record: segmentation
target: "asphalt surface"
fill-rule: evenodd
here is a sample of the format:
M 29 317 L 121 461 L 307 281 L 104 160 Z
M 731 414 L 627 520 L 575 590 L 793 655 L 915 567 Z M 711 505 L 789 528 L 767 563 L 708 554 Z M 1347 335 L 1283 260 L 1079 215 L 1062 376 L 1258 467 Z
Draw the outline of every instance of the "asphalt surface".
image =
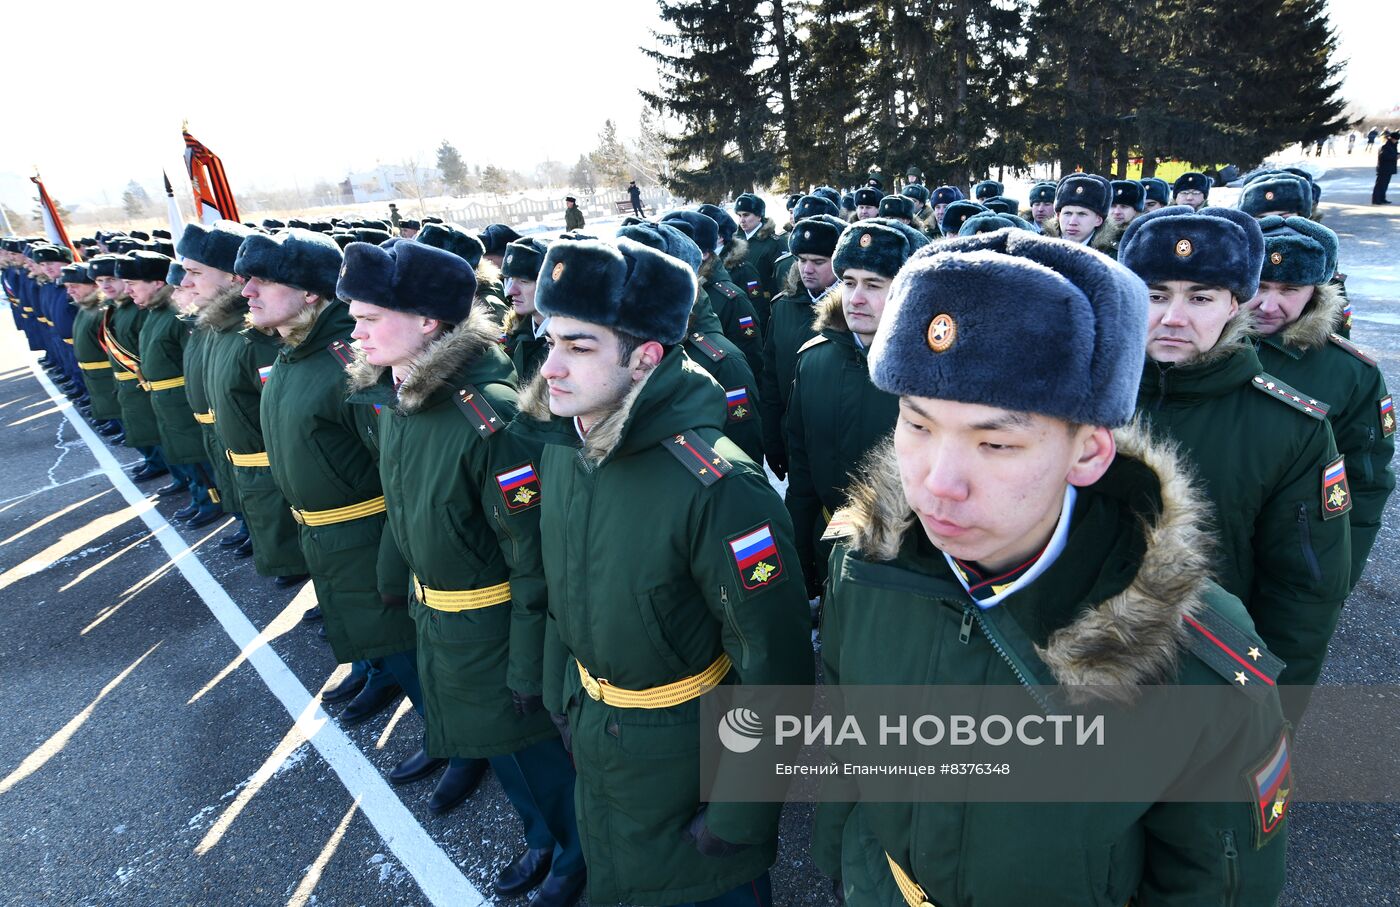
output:
M 196 532 L 173 528 L 162 519 L 185 502 L 154 497 L 155 480 L 138 487 L 113 474 L 139 457 L 76 428 L 30 366 L 33 360 L 6 315 L 0 333 L 0 598 L 5 617 L 0 656 L 0 903 L 18 905 L 250 905 L 473 904 L 521 845 L 519 823 L 493 779 L 448 817 L 433 817 L 425 809 L 431 783 L 391 790 L 381 776 L 418 746 L 421 724 L 411 711 L 384 714 L 341 735 L 310 700 L 337 669 L 327 647 L 299 617 L 314 601 L 310 588 L 280 590 L 214 543 L 227 527 L 218 523 Z M 1400 805 L 1296 802 L 1292 808 L 1285 905 L 1400 904 Z M 1354 340 L 1378 358 L 1392 388 L 1400 388 L 1400 211 L 1367 205 L 1372 176 L 1359 167 L 1331 170 L 1322 177 L 1325 220 L 1343 239 L 1340 258 L 1356 308 Z M 1400 683 L 1400 615 L 1396 614 L 1400 521 L 1393 499 L 1369 568 L 1343 614 L 1322 679 L 1329 683 Z M 773 892 L 779 905 L 831 905 L 830 888 L 807 860 L 809 807 L 795 803 L 786 812 Z

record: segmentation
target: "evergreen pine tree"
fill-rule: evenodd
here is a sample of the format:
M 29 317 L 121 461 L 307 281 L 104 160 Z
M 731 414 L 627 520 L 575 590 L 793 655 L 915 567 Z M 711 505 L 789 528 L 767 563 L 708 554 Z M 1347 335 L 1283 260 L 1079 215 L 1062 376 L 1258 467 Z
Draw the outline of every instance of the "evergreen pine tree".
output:
M 465 194 L 468 189 L 469 176 L 467 167 L 459 151 L 445 138 L 437 149 L 437 166 L 442 175 L 442 179 L 449 192 L 456 194 Z

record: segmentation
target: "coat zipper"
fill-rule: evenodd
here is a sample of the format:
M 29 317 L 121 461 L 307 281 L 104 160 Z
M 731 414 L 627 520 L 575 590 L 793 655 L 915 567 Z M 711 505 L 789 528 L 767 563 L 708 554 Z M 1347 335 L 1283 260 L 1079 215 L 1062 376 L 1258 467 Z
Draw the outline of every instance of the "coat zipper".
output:
M 1233 830 L 1225 830 L 1220 833 L 1224 863 L 1224 877 L 1225 887 L 1223 904 L 1227 907 L 1233 907 L 1237 903 L 1238 885 L 1238 851 Z
M 742 658 L 742 666 L 747 665 L 748 657 L 748 644 L 741 628 L 738 623 L 724 584 L 720 584 L 719 588 L 721 605 L 736 636 L 739 640 Z
M 514 535 L 507 523 L 502 516 L 500 510 L 499 505 L 493 505 L 493 511 L 496 521 L 501 527 L 506 536 L 510 540 L 512 559 L 512 563 L 516 563 L 519 558 L 518 546 Z
M 1363 467 L 1363 477 L 1368 485 L 1374 481 L 1373 468 L 1371 454 L 1374 449 L 1376 438 L 1376 429 L 1369 426 L 1367 434 L 1367 442 L 1363 452 L 1365 455 L 1361 458 Z
M 1296 517 L 1299 527 L 1301 552 L 1314 581 L 1320 583 L 1323 579 L 1319 564 L 1312 544 L 1310 524 L 1308 518 L 1306 505 L 1299 503 L 1296 509 Z
M 959 637 L 961 643 L 966 644 L 970 641 L 972 623 L 976 623 L 993 648 L 1044 712 L 1048 714 L 1052 713 L 1050 704 L 1013 659 L 990 629 L 980 610 L 973 605 L 969 604 L 964 607 L 963 622 Z

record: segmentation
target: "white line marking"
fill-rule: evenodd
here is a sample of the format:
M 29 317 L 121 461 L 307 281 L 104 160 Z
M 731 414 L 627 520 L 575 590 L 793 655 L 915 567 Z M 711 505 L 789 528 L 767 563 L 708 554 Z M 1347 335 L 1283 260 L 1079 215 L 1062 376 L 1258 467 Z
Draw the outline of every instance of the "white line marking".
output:
M 64 413 L 113 484 L 132 508 L 146 508 L 139 513 L 178 569 L 262 679 L 300 731 L 337 774 L 346 789 L 401 864 L 412 875 L 431 904 L 476 907 L 489 903 L 407 809 L 375 766 L 328 716 L 276 652 L 264 643 L 254 646 L 260 633 L 197 557 L 187 556 L 190 548 L 130 479 L 101 440 L 70 406 Z M 60 395 L 35 361 L 29 368 L 48 395 L 57 401 Z

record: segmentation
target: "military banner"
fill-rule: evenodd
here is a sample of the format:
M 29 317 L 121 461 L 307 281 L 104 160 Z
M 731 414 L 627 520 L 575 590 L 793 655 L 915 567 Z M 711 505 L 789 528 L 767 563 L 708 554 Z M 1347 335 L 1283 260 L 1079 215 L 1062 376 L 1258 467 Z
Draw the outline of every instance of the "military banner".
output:
M 66 230 L 59 215 L 38 174 L 30 178 L 38 188 L 42 217 L 46 235 L 51 243 L 68 248 L 72 253 L 75 261 L 81 261 L 82 257 L 77 248 L 69 241 Z
M 238 221 L 239 217 L 233 194 L 220 159 L 202 143 L 185 130 L 183 134 L 185 142 L 185 161 L 194 192 L 195 214 L 201 223 L 210 224 L 222 219 Z

